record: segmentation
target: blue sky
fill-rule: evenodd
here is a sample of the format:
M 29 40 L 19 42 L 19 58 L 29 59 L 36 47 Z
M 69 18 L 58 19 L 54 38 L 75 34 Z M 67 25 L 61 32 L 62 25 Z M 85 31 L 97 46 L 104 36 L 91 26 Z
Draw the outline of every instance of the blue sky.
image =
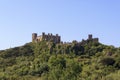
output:
M 76 40 L 81 41 L 82 38 L 87 39 L 87 35 L 89 34 L 93 34 L 93 37 L 99 37 L 101 43 L 103 43 L 109 45 L 113 45 L 119 47 L 120 45 L 120 0 L 0 0 L 0 50 L 12 47 L 24 45 L 26 43 L 31 41 L 31 34 L 34 32 L 40 34 L 43 32 L 56 34 L 57 33 L 61 36 L 63 41 L 69 41 Z

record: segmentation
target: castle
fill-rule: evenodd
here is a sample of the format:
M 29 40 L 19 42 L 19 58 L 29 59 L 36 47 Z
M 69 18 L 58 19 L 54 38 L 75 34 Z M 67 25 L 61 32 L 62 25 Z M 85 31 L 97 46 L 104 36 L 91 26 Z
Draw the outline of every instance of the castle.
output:
M 42 35 L 38 36 L 37 37 L 37 33 L 33 33 L 32 36 L 32 42 L 36 42 L 45 41 L 51 41 L 55 43 L 61 43 L 61 36 L 57 35 L 59 34 L 53 35 L 52 34 L 52 33 L 45 34 L 43 31 Z M 97 38 L 92 38 L 92 34 L 89 34 L 88 37 L 88 39 L 86 40 L 83 39 L 80 43 L 82 45 L 83 45 L 89 42 L 90 41 L 95 42 L 95 43 L 99 42 L 99 39 Z
M 91 33 L 90 35 L 89 33 L 88 38 L 87 40 L 81 39 L 83 40 L 79 43 L 82 45 L 85 45 L 87 43 L 91 41 L 91 42 L 98 43 L 99 42 L 99 38 L 93 38 Z
M 89 34 L 88 37 L 87 41 L 99 42 L 99 39 L 97 38 L 92 38 L 92 34 Z
M 52 33 L 45 34 L 43 31 L 42 35 L 38 36 L 37 37 L 37 33 L 33 33 L 32 36 L 32 42 L 39 42 L 44 40 L 45 41 L 53 41 L 55 43 L 60 43 L 61 42 L 61 38 L 58 34 L 54 35 L 52 35 Z

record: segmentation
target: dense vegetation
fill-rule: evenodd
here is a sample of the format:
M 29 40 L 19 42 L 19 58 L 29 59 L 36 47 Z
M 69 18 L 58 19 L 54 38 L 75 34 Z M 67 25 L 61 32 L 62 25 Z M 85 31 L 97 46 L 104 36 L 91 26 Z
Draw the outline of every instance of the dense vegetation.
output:
M 35 43 L 28 43 L 23 46 L 0 51 L 0 80 L 119 80 L 120 78 L 120 53 L 120 48 L 116 48 L 112 46 L 110 46 L 104 45 L 99 43 L 89 42 L 82 46 L 78 42 L 74 41 L 72 43 L 68 44 L 54 44 L 53 42 L 49 42 L 41 41 L 43 42 Z

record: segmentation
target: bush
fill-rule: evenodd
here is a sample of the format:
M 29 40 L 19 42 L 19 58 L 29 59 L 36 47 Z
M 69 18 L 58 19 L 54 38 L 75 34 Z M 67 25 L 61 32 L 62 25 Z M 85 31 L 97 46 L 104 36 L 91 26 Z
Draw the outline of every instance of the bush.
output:
M 107 57 L 103 58 L 100 62 L 104 65 L 108 65 L 106 66 L 111 65 L 112 65 L 116 62 L 115 61 L 113 58 L 109 57 Z

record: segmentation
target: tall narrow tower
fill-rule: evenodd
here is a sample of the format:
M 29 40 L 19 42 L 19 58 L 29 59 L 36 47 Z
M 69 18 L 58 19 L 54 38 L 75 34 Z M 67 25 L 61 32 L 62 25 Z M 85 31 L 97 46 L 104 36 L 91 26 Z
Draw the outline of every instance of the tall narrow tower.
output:
M 32 42 L 35 42 L 37 37 L 37 33 L 33 33 L 32 36 Z
M 89 40 L 92 40 L 92 34 L 89 34 L 88 37 Z

